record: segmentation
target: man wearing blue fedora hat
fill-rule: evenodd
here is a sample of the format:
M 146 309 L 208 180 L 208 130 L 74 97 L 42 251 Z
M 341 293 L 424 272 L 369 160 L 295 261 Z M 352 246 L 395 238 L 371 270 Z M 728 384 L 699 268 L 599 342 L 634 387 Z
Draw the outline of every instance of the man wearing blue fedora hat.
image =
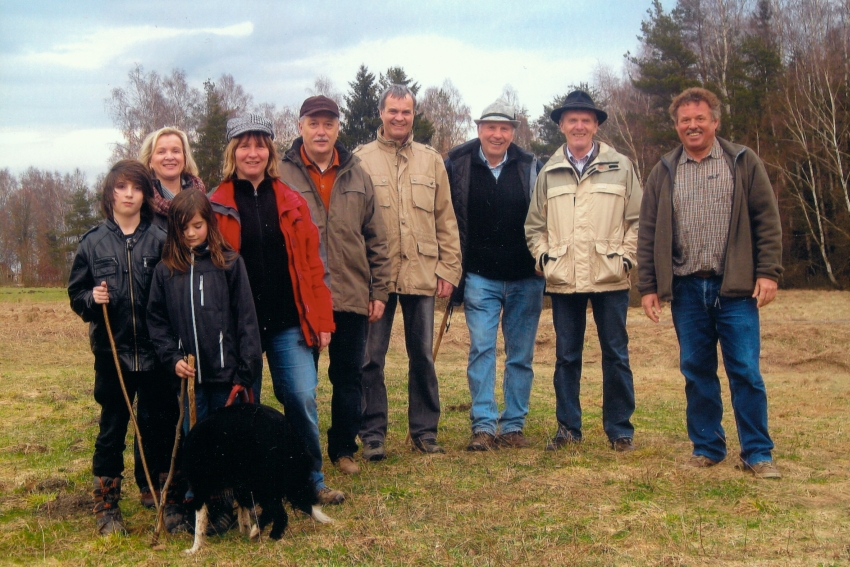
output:
M 629 272 L 635 266 L 639 215 L 642 191 L 631 161 L 606 144 L 593 140 L 599 127 L 607 118 L 607 113 L 597 107 L 588 93 L 578 90 L 569 94 L 563 106 L 552 111 L 550 116 L 565 136 L 566 142 L 549 160 L 540 172 L 525 223 L 527 244 L 536 262 L 536 268 L 546 276 L 546 292 L 552 297 L 552 313 L 556 334 L 556 362 L 554 376 L 558 430 L 545 449 L 554 450 L 582 440 L 581 408 L 579 398 L 587 303 L 591 304 L 602 352 L 603 408 L 603 427 L 613 450 L 630 451 L 635 448 L 633 441 L 634 428 L 630 420 L 635 406 L 633 378 L 629 363 L 626 321 L 630 287 Z

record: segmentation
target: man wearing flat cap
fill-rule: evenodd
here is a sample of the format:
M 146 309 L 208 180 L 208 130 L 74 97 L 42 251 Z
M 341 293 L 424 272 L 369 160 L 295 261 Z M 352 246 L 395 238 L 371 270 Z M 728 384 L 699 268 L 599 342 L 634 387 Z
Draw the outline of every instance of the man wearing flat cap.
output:
M 309 97 L 302 105 L 298 125 L 300 135 L 284 156 L 281 168 L 281 180 L 298 190 L 307 202 L 321 237 L 321 254 L 325 265 L 326 279 L 332 294 L 335 329 L 329 348 L 329 377 L 332 387 L 331 425 L 328 431 L 328 455 L 344 474 L 357 474 L 359 468 L 353 457 L 358 448 L 356 440 L 361 425 L 362 363 L 365 353 L 368 326 L 382 317 L 387 300 L 390 269 L 384 224 L 376 204 L 371 177 L 360 167 L 360 160 L 338 142 L 340 126 L 338 105 L 330 98 L 321 95 Z
M 458 224 L 463 262 L 463 276 L 451 299 L 454 305 L 463 304 L 470 337 L 467 377 L 472 401 L 470 412 L 472 435 L 467 451 L 486 451 L 504 447 L 522 448 L 529 445 L 523 433 L 533 379 L 532 363 L 538 323 L 542 307 L 544 279 L 535 273 L 534 260 L 525 244 L 524 223 L 537 177 L 542 165 L 532 154 L 523 150 L 513 142 L 519 122 L 514 108 L 501 98 L 487 107 L 476 122 L 478 137 L 452 149 L 445 162 L 450 182 L 453 205 Z M 506 359 L 503 382 L 504 410 L 499 414 L 495 393 L 496 377 L 496 345 L 500 316 L 504 338 Z
M 607 116 L 584 91 L 574 91 L 567 96 L 564 105 L 552 111 L 550 116 L 565 136 L 567 143 L 557 150 L 540 172 L 525 224 L 528 247 L 535 259 L 537 269 L 545 274 L 547 291 L 552 297 L 552 313 L 556 334 L 556 362 L 554 376 L 558 430 L 545 449 L 554 450 L 582 440 L 582 424 L 579 397 L 587 303 L 591 305 L 602 352 L 602 413 L 604 430 L 613 449 L 617 451 L 634 450 L 632 416 L 635 406 L 633 378 L 629 363 L 626 321 L 630 287 L 629 272 L 635 267 L 639 215 L 642 191 L 631 161 L 606 144 L 594 140 L 594 136 Z

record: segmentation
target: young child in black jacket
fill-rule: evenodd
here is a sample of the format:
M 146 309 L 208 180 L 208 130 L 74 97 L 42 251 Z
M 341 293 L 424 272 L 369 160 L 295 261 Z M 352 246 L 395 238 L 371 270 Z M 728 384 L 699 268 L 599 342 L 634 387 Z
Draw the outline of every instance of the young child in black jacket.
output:
M 126 531 L 118 504 L 120 498 L 126 433 L 130 416 L 120 385 L 103 311 L 106 305 L 126 388 L 131 402 L 138 393 L 138 409 L 140 414 L 144 411 L 150 418 L 140 423 L 146 458 L 152 478 L 168 472 L 176 417 L 168 406 L 173 404 L 167 377 L 159 365 L 146 325 L 146 310 L 151 279 L 167 236 L 162 229 L 151 224 L 153 191 L 148 170 L 136 160 L 122 160 L 113 166 L 104 180 L 101 207 L 106 220 L 83 236 L 76 252 L 68 284 L 71 308 L 85 321 L 90 323 L 90 344 L 95 357 L 94 398 L 102 406 L 93 460 L 96 525 L 100 534 Z
M 248 390 L 261 378 L 262 356 L 259 329 L 251 292 L 243 259 L 227 245 L 220 232 L 209 201 L 202 191 L 184 190 L 173 199 L 169 212 L 169 227 L 161 264 L 156 268 L 149 301 L 147 322 L 151 338 L 162 363 L 180 379 L 194 380 L 198 419 L 223 406 L 232 390 Z M 195 367 L 190 367 L 184 358 L 190 354 L 195 355 Z

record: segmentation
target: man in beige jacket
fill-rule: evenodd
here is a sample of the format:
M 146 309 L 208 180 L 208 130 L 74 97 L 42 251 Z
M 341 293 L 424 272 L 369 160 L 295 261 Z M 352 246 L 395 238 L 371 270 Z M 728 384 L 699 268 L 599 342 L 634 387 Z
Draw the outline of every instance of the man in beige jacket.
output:
M 384 460 L 388 409 L 384 367 L 397 304 L 401 304 L 404 320 L 406 346 L 409 359 L 408 394 L 408 420 L 413 449 L 426 453 L 443 453 L 436 440 L 440 410 L 438 385 L 432 355 L 435 297 L 448 298 L 461 278 L 461 257 L 457 224 L 451 201 L 449 182 L 442 158 L 435 149 L 411 140 L 416 101 L 412 92 L 405 85 L 392 85 L 381 95 L 379 107 L 382 122 L 376 140 L 354 150 L 363 168 L 371 177 L 376 199 L 386 228 L 391 271 L 389 297 L 383 317 L 369 326 L 363 372 L 363 418 L 359 435 L 364 445 L 363 458 L 372 461 Z
M 547 292 L 551 295 L 553 320 L 556 332 L 556 363 L 554 377 L 558 430 L 545 449 L 553 451 L 582 439 L 579 394 L 587 305 L 590 300 L 602 351 L 603 393 L 603 427 L 614 450 L 633 451 L 633 426 L 630 419 L 635 407 L 633 378 L 629 363 L 626 319 L 629 297 L 629 271 L 635 266 L 639 215 L 642 192 L 631 161 L 607 145 L 592 139 L 608 114 L 597 108 L 588 94 L 580 90 L 569 94 L 563 106 L 552 111 L 550 116 L 566 137 L 566 144 L 557 150 L 540 172 L 525 224 L 527 243 L 538 268 L 545 275 Z

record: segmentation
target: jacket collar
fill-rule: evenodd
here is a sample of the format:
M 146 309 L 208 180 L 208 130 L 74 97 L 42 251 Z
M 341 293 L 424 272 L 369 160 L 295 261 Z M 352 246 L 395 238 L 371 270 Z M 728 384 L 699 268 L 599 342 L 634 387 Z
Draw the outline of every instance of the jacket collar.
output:
M 745 146 L 730 142 L 718 136 L 716 139 L 719 143 L 731 166 L 734 164 L 747 149 Z M 685 148 L 681 144 L 660 158 L 662 163 L 670 172 L 675 172 L 679 160 Z
M 413 138 L 412 132 L 404 142 L 400 144 L 396 141 L 385 138 L 383 134 L 383 126 L 380 126 L 377 132 L 377 140 L 382 148 L 389 151 L 397 151 L 412 146 Z

